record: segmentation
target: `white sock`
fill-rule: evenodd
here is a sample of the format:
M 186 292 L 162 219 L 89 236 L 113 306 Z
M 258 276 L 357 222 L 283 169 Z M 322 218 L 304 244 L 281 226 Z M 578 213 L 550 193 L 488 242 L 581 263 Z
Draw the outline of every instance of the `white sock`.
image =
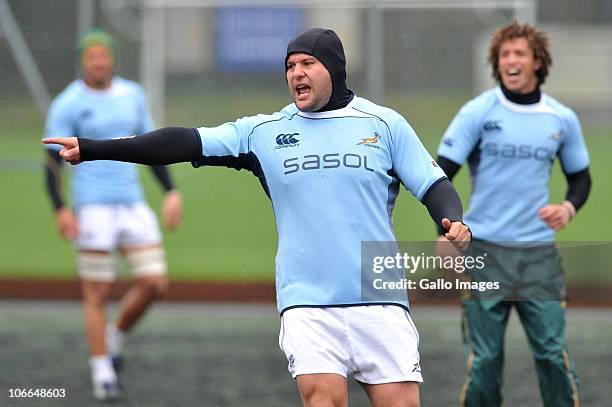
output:
M 91 357 L 89 362 L 91 370 L 92 377 L 92 381 L 97 383 L 108 382 L 115 382 L 117 379 L 116 374 L 112 366 L 111 360 L 108 355 L 100 355 Z
M 108 353 L 112 356 L 121 354 L 126 340 L 126 333 L 118 329 L 115 324 L 108 323 L 106 329 L 106 344 Z

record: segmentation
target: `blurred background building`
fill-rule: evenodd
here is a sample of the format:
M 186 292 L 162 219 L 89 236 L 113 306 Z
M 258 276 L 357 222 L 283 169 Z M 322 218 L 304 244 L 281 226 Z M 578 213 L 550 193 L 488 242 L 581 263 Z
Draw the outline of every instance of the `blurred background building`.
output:
M 589 120 L 605 120 L 612 107 L 612 0 L 592 0 L 580 2 L 569 0 L 483 1 L 479 0 L 383 1 L 313 0 L 309 1 L 159 0 L 68 1 L 0 0 L 0 90 L 0 104 L 31 97 L 43 112 L 49 100 L 79 73 L 75 49 L 79 35 L 91 26 L 99 26 L 110 31 L 118 40 L 118 74 L 143 82 L 150 96 L 158 124 L 164 124 L 167 99 L 185 94 L 209 100 L 217 94 L 228 92 L 284 92 L 283 65 L 286 44 L 291 37 L 309 27 L 322 26 L 335 29 L 344 41 L 348 59 L 349 85 L 361 95 L 382 102 L 385 98 L 457 95 L 466 99 L 492 84 L 490 69 L 486 64 L 486 48 L 492 31 L 512 18 L 535 22 L 550 34 L 554 61 L 551 76 L 544 89 L 571 106 Z

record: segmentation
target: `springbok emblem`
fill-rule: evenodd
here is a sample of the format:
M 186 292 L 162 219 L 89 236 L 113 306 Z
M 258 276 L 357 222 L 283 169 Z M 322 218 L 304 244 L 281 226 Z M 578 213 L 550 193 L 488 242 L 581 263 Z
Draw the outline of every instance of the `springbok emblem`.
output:
M 366 138 L 363 138 L 362 141 L 357 144 L 357 145 L 370 144 L 376 144 L 381 137 L 376 131 L 374 134 L 374 136 Z

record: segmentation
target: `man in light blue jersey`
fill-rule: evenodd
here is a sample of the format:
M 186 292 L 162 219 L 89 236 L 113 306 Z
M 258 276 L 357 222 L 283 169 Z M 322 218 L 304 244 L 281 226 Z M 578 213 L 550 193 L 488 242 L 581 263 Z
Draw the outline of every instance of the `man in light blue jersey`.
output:
M 217 127 L 165 128 L 131 139 L 100 141 L 83 138 L 56 138 L 44 142 L 63 144 L 62 156 L 71 163 L 101 159 L 109 159 L 147 164 L 166 164 L 190 160 L 195 167 L 214 165 L 248 170 L 258 177 L 273 206 L 279 236 L 276 263 L 277 305 L 282 317 L 279 344 L 287 356 L 289 371 L 296 381 L 305 406 L 346 406 L 348 402 L 347 377 L 352 376 L 360 382 L 374 406 L 414 406 L 420 404 L 418 383 L 422 381 L 418 351 L 418 335 L 408 312 L 407 293 L 395 299 L 367 297 L 362 294 L 361 246 L 363 242 L 395 241 L 391 215 L 401 183 L 427 207 L 433 219 L 447 231 L 445 235 L 456 247 L 464 248 L 471 239 L 469 229 L 461 221 L 462 208 L 457 193 L 404 118 L 394 111 L 357 96 L 346 87 L 345 57 L 341 41 L 333 30 L 316 28 L 302 33 L 289 43 L 285 63 L 286 80 L 293 102 L 277 113 L 247 117 Z
M 578 406 L 577 378 L 565 344 L 565 313 L 563 273 L 558 252 L 554 246 L 554 232 L 566 227 L 587 199 L 590 189 L 589 158 L 578 119 L 573 111 L 540 90 L 552 63 L 547 36 L 532 26 L 514 21 L 496 32 L 491 41 L 488 58 L 499 86 L 483 93 L 463 106 L 444 134 L 438 152 L 438 162 L 451 180 L 462 165 L 467 162 L 472 180 L 472 191 L 465 219 L 472 230 L 475 241 L 472 250 L 486 251 L 488 268 L 477 279 L 498 280 L 505 289 L 503 295 L 464 301 L 463 333 L 468 366 L 468 378 L 461 391 L 461 404 L 469 406 L 497 406 L 501 404 L 504 334 L 510 311 L 516 308 L 533 352 L 543 401 L 546 406 Z M 558 156 L 568 184 L 565 200 L 560 203 L 550 203 L 548 187 L 553 163 Z
M 91 355 L 90 362 L 94 395 L 98 399 L 114 399 L 120 395 L 115 371 L 127 333 L 141 317 L 152 302 L 163 295 L 166 289 L 166 265 L 161 236 L 155 216 L 146 203 L 138 177 L 138 170 L 133 164 L 108 161 L 93 162 L 74 168 L 72 179 L 72 209 L 65 205 L 61 192 L 60 171 L 62 161 L 57 148 L 48 148 L 46 152 L 45 173 L 48 193 L 54 207 L 57 225 L 62 237 L 73 241 L 78 250 L 77 261 L 83 296 L 85 329 Z M 86 135 L 101 140 L 137 134 L 153 130 L 153 124 L 144 92 L 137 83 L 113 75 L 114 53 L 114 41 L 108 34 L 100 30 L 92 30 L 81 38 L 79 52 L 84 78 L 75 80 L 55 98 L 48 114 L 45 131 L 45 137 Z M 117 273 L 113 253 L 116 249 L 120 251 L 136 278 L 136 283 L 123 298 L 116 322 L 108 325 L 105 310 L 111 287 Z M 173 186 L 166 166 L 153 166 L 152 170 L 165 191 L 163 213 L 165 225 L 170 229 L 177 228 L 181 219 L 181 195 Z

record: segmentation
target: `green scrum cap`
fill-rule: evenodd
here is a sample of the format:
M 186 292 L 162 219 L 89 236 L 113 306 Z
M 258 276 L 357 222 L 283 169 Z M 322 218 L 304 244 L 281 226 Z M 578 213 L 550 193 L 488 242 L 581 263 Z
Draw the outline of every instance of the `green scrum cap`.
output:
M 82 56 L 84 51 L 91 46 L 96 45 L 102 45 L 106 47 L 110 50 L 111 54 L 114 59 L 115 53 L 115 42 L 113 38 L 106 32 L 100 29 L 96 28 L 92 28 L 85 33 L 81 38 L 79 42 L 78 51 L 79 58 Z

